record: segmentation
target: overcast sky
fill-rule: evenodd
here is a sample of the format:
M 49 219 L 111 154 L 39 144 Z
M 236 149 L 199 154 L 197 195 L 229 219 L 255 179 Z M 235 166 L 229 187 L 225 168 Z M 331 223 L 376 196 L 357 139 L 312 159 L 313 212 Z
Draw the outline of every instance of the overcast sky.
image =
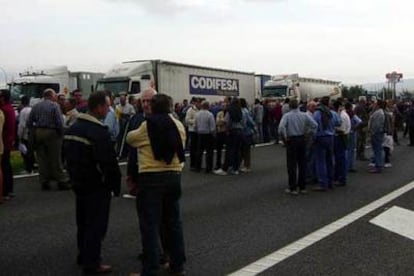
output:
M 0 66 L 9 73 L 21 71 L 30 67 L 34 68 L 66 65 L 72 70 L 89 70 L 105 72 L 113 65 L 122 61 L 142 59 L 164 59 L 172 61 L 268 74 L 295 73 L 305 76 L 333 79 L 347 83 L 384 82 L 385 73 L 395 70 L 404 73 L 405 78 L 414 77 L 414 40 L 412 32 L 414 25 L 414 1 L 406 0 L 392 1 L 386 0 L 91 0 L 1 0 L 0 28 L 2 40 L 0 44 Z M 0 82 L 4 78 L 0 71 Z

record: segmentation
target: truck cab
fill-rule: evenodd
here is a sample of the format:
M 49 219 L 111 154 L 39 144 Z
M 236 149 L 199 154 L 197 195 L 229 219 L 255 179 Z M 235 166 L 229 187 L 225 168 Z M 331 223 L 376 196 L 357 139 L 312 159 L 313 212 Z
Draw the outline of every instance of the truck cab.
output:
M 151 86 L 154 79 L 153 67 L 151 61 L 144 61 L 140 62 L 126 62 L 117 65 L 110 69 L 110 71 L 106 73 L 104 77 L 97 81 L 96 91 L 111 91 L 116 98 L 121 92 L 126 92 L 132 95 L 137 95 L 147 88 Z
M 295 77 L 290 75 L 286 76 L 287 75 L 277 75 L 272 77 L 272 79 L 266 82 L 263 88 L 262 94 L 262 98 L 270 100 L 283 99 L 290 97 L 294 97 L 298 98 L 300 96 L 299 89 L 299 83 L 295 82 Z
M 21 77 L 17 78 L 8 84 L 11 94 L 12 99 L 14 103 L 19 103 L 21 96 L 28 96 L 30 100 L 30 105 L 33 105 L 39 101 L 42 97 L 43 91 L 48 88 L 52 88 L 57 92 L 63 90 L 61 83 L 57 82 L 54 78 L 50 76 L 42 75 L 30 74 L 32 75 L 21 75 Z

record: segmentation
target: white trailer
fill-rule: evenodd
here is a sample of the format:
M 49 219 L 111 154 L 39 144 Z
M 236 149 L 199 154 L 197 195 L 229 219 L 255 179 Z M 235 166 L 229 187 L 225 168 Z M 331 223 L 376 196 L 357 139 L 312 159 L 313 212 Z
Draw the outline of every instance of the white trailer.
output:
M 271 80 L 267 81 L 263 89 L 262 96 L 263 99 L 274 99 L 295 98 L 301 101 L 307 101 L 325 96 L 329 96 L 334 99 L 340 97 L 341 97 L 341 91 L 339 86 L 340 82 L 336 81 L 301 77 L 297 74 L 293 74 L 289 75 L 274 75 Z
M 255 75 L 252 73 L 206 67 L 159 60 L 141 60 L 137 61 L 124 62 L 113 67 L 97 84 L 97 91 L 105 90 L 110 91 L 116 96 L 121 92 L 126 92 L 129 94 L 139 96 L 142 91 L 150 87 L 154 88 L 160 93 L 164 93 L 172 97 L 175 102 L 181 102 L 185 99 L 189 99 L 194 96 L 204 98 L 211 102 L 217 102 L 223 99 L 224 96 L 235 96 L 244 98 L 251 103 L 254 101 L 255 93 Z
M 94 91 L 97 80 L 103 77 L 103 73 L 87 72 L 70 72 L 66 66 L 53 67 L 55 68 L 33 70 L 29 70 L 19 74 L 19 77 L 14 79 L 8 84 L 14 101 L 18 101 L 21 96 L 25 95 L 35 102 L 42 97 L 42 94 L 45 89 L 50 88 L 54 89 L 58 93 L 62 93 L 69 96 L 69 92 L 79 88 L 82 92 L 84 97 L 88 97 L 90 93 Z

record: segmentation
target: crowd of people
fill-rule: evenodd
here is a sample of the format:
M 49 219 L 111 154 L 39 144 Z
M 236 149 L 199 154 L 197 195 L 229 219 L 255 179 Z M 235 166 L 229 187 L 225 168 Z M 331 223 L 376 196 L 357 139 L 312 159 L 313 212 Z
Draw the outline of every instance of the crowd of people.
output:
M 1 165 L 0 178 L 0 202 L 14 198 L 10 153 L 16 146 L 22 154 L 25 170 L 31 172 L 38 166 L 40 186 L 42 190 L 51 190 L 51 182 L 56 182 L 60 190 L 74 189 L 76 197 L 76 213 L 78 252 L 77 262 L 86 273 L 106 273 L 111 271 L 111 266 L 103 264 L 101 258 L 101 246 L 108 224 L 111 197 L 121 195 L 121 174 L 118 163 L 120 159 L 127 158 L 127 173 L 126 178 L 128 192 L 136 198 L 136 206 L 141 232 L 143 253 L 140 257 L 143 265 L 140 275 L 156 275 L 161 266 L 167 267 L 173 275 L 184 275 L 185 250 L 180 213 L 181 175 L 185 160 L 185 152 L 189 151 L 189 167 L 192 172 L 222 175 L 235 175 L 252 172 L 251 148 L 254 144 L 272 142 L 285 147 L 288 178 L 286 193 L 292 195 L 306 194 L 308 185 L 313 185 L 313 190 L 325 192 L 336 186 L 347 186 L 349 173 L 355 172 L 355 160 L 369 161 L 369 173 L 381 173 L 384 168 L 391 167 L 391 158 L 394 145 L 399 145 L 399 131 L 410 137 L 409 146 L 414 146 L 414 105 L 409 101 L 376 100 L 372 102 L 361 96 L 358 100 L 340 98 L 333 100 L 327 97 L 300 103 L 295 99 L 256 101 L 250 104 L 244 98 L 226 97 L 220 102 L 212 103 L 197 97 L 174 104 L 170 97 L 149 88 L 141 93 L 140 100 L 121 93 L 118 104 L 114 106 L 114 98 L 110 92 L 94 92 L 86 101 L 79 90 L 73 91 L 69 97 L 58 95 L 51 89 L 46 89 L 40 102 L 31 107 L 27 97 L 22 97 L 17 118 L 10 100 L 10 91 L 2 90 L 0 94 Z M 366 146 L 369 141 L 373 154 L 367 158 Z

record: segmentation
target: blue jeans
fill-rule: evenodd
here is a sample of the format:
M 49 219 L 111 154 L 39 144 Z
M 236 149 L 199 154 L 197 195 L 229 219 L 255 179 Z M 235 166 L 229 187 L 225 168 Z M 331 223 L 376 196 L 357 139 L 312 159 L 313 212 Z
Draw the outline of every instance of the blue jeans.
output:
M 316 138 L 316 152 L 317 172 L 318 180 L 321 187 L 326 189 L 332 187 L 333 173 L 333 136 L 323 136 Z
M 160 229 L 162 223 L 164 230 L 164 244 L 166 253 L 168 253 L 170 258 L 170 267 L 173 272 L 178 272 L 183 270 L 184 263 L 186 259 L 185 255 L 184 242 L 179 202 L 181 195 L 181 173 L 177 172 L 161 172 L 157 173 L 143 173 L 139 174 L 139 191 L 137 197 L 137 208 L 139 219 L 142 245 L 143 249 L 143 266 L 141 275 L 146 276 L 157 275 L 159 270 L 160 256 Z
M 241 154 L 243 137 L 243 133 L 241 129 L 232 129 L 229 134 L 228 141 L 228 145 L 227 143 L 228 148 L 226 151 L 228 150 L 229 152 L 228 164 L 223 165 L 223 170 L 227 170 L 229 165 L 230 166 L 231 166 L 233 171 L 238 171 L 240 166 L 241 158 Z
M 371 135 L 371 143 L 374 156 L 373 161 L 374 159 L 375 167 L 377 170 L 381 170 L 383 168 L 384 162 L 384 154 L 383 147 L 384 137 L 384 133 L 379 132 L 381 133 L 375 133 Z
M 306 183 L 308 184 L 312 184 L 317 175 L 316 172 L 316 166 L 315 162 L 316 154 L 316 147 L 314 138 L 309 137 L 306 141 Z
M 335 161 L 334 180 L 338 181 L 341 184 L 346 184 L 347 180 L 347 148 L 346 144 L 347 136 L 338 135 L 340 136 L 334 136 L 334 153 Z
M 351 132 L 349 135 L 348 145 L 347 152 L 347 170 L 349 170 L 354 169 L 355 153 L 357 137 L 357 133 L 355 132 Z

